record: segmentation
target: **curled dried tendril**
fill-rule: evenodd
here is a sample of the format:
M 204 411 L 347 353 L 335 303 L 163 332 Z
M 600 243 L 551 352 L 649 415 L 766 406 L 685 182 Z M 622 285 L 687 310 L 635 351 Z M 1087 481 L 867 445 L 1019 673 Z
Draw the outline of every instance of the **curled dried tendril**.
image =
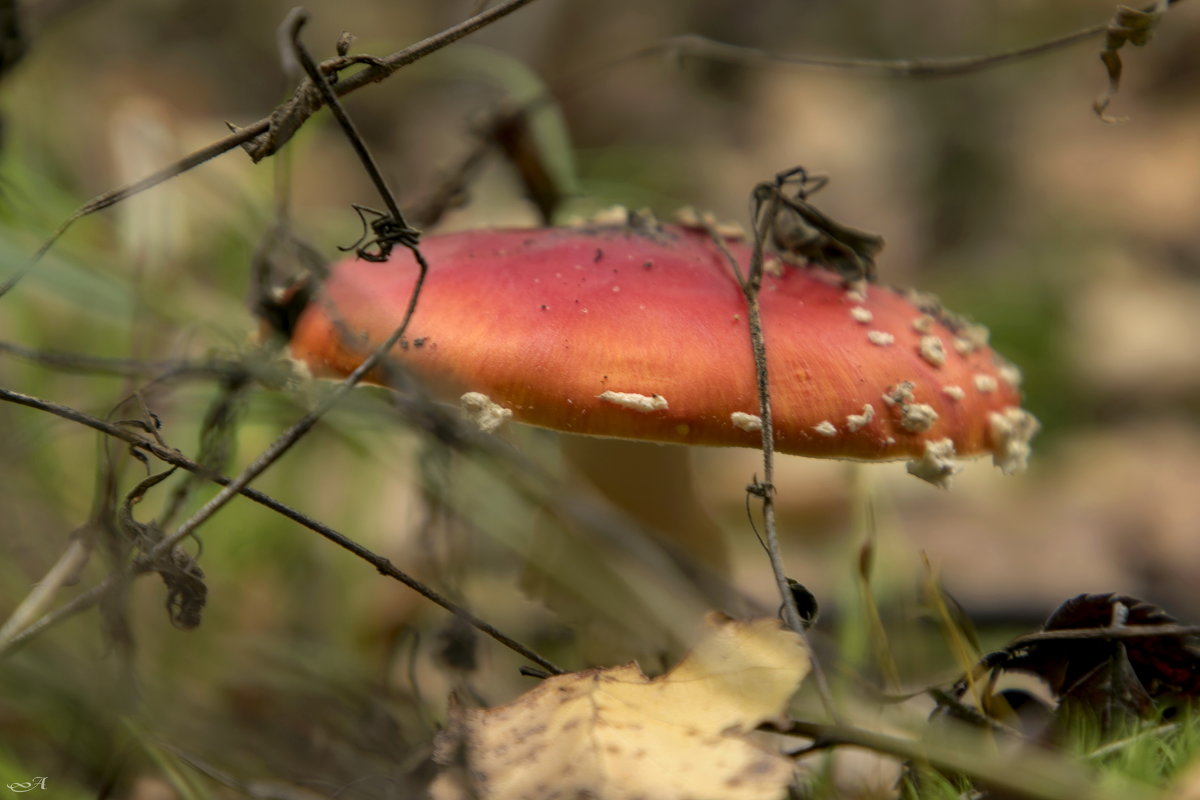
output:
M 362 233 L 358 239 L 350 245 L 337 247 L 344 252 L 354 251 L 360 259 L 376 263 L 386 261 L 396 245 L 412 248 L 418 243 L 420 232 L 389 214 L 378 210 L 357 204 L 352 204 L 362 224 Z M 374 215 L 373 219 L 368 221 L 367 215 Z
M 156 520 L 143 523 L 137 520 L 133 513 L 133 506 L 139 503 L 149 490 L 173 475 L 177 469 L 173 467 L 168 470 L 149 476 L 134 487 L 127 495 L 117 514 L 118 527 L 140 554 L 136 562 L 139 570 L 159 573 L 167 588 L 166 608 L 172 624 L 183 629 L 193 629 L 199 625 L 207 599 L 205 576 L 196 559 L 177 546 L 158 556 L 151 555 L 166 536 Z

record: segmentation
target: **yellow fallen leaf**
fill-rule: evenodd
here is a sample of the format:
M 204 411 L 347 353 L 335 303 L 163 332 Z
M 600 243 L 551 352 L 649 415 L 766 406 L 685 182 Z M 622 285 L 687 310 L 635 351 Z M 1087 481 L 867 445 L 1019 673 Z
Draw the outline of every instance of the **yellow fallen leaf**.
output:
M 434 800 L 544 800 L 585 797 L 595 800 L 779 800 L 793 777 L 793 762 L 750 734 L 759 724 L 781 716 L 810 666 L 803 640 L 773 619 L 739 621 L 710 613 L 703 637 L 689 654 L 668 674 L 649 680 L 635 663 L 609 669 L 593 669 L 550 678 L 509 704 L 492 709 L 465 709 L 452 700 L 448 725 L 436 741 L 436 759 L 445 767 L 432 786 Z
M 1171 786 L 1164 796 L 1171 800 L 1200 800 L 1200 763 L 1195 763 L 1183 771 L 1173 782 Z

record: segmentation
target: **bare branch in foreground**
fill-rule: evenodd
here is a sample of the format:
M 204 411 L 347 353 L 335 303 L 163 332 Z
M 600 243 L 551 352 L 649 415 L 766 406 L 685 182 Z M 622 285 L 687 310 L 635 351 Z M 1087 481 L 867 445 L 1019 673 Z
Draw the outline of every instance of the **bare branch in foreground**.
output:
M 822 69 L 898 78 L 939 78 L 971 74 L 1060 50 L 1104 35 L 1109 37 L 1109 49 L 1113 46 L 1112 36 L 1125 33 L 1124 40 L 1139 46 L 1145 42 L 1136 40 L 1158 19 L 1148 22 L 1146 17 L 1159 16 L 1181 0 L 1158 0 L 1154 4 L 1138 9 L 1122 7 L 1111 22 L 1091 26 L 1054 38 L 1008 51 L 974 56 L 884 59 L 828 57 L 769 52 L 761 49 L 730 44 L 698 35 L 687 35 L 672 37 L 631 54 L 628 58 L 662 54 L 720 61 L 746 66 L 787 66 Z
M 1109 27 L 1105 24 L 1092 26 L 1054 39 L 1009 51 L 984 55 L 955 57 L 871 59 L 828 57 L 769 52 L 762 49 L 732 44 L 693 34 L 669 38 L 637 52 L 632 57 L 666 54 L 678 57 L 703 59 L 754 67 L 784 67 L 811 68 L 893 78 L 940 78 L 971 74 L 1065 48 L 1103 35 Z
M 784 623 L 804 640 L 810 652 L 813 677 L 822 703 L 830 718 L 837 721 L 839 716 L 826 676 L 808 641 L 807 628 L 801 615 L 784 566 L 777 530 L 774 506 L 774 433 L 767 356 L 763 331 L 759 298 L 764 272 L 764 249 L 786 200 L 782 190 L 784 183 L 795 171 L 780 174 L 773 183 L 764 183 L 754 188 L 752 218 L 754 241 L 750 264 L 745 272 L 725 246 L 721 236 L 708 224 L 710 237 L 729 263 L 746 302 L 748 327 L 755 368 L 761 427 L 761 447 L 764 471 L 762 482 L 756 479 L 747 488 L 747 493 L 760 497 L 767 554 L 782 602 L 781 613 Z
M 401 321 L 389 337 L 369 354 L 355 369 L 311 410 L 280 435 L 250 464 L 172 533 L 158 538 L 134 559 L 133 571 L 139 572 L 151 569 L 162 572 L 162 564 L 174 562 L 178 544 L 192 535 L 226 504 L 280 458 L 315 426 L 318 420 L 346 394 L 382 363 L 394 346 L 402 340 L 415 311 L 429 268 L 418 246 L 419 233 L 407 226 L 367 147 L 327 83 L 323 73 L 314 63 L 299 39 L 299 32 L 309 16 L 303 9 L 294 9 L 285 24 L 295 55 L 313 82 L 319 86 L 321 96 L 331 107 L 392 214 L 371 225 L 379 238 L 359 249 L 360 258 L 385 261 L 395 244 L 400 244 L 410 251 L 417 265 L 418 273 Z M 377 251 L 367 252 L 370 245 L 376 245 Z
M 782 733 L 812 739 L 818 748 L 844 746 L 863 748 L 918 764 L 928 765 L 943 771 L 965 775 L 981 784 L 1000 791 L 1004 796 L 1026 800 L 1060 800 L 1067 797 L 1103 798 L 1109 800 L 1125 796 L 1092 784 L 1087 773 L 1050 753 L 1027 748 L 1020 752 L 1019 768 L 1015 768 L 1012 762 L 982 748 L 977 752 L 962 747 L 962 740 L 949 744 L 924 740 L 920 741 L 845 725 L 830 725 L 791 720 Z M 763 730 L 774 731 L 770 726 L 764 726 Z
M 780 549 L 774 510 L 774 435 L 767 355 L 759 299 L 764 272 L 764 250 L 766 239 L 774 227 L 785 200 L 780 187 L 766 198 L 765 208 L 756 204 L 752 221 L 754 228 L 754 245 L 746 277 L 737 274 L 747 306 L 750 342 L 754 358 L 761 424 L 761 445 L 764 472 L 762 483 L 754 483 L 755 488 L 760 489 L 764 531 L 770 562 L 783 605 L 783 616 L 787 626 L 807 641 L 806 629 L 786 574 Z M 826 713 L 836 722 L 840 717 L 824 672 L 814 653 L 811 660 L 813 678 Z
M 235 362 L 207 361 L 202 362 L 172 361 L 148 361 L 132 358 L 111 358 L 32 348 L 9 342 L 0 341 L 0 354 L 8 354 L 60 371 L 127 377 L 137 377 L 167 373 L 213 376 L 221 375 L 227 368 L 239 367 Z
M 776 66 L 811 68 L 897 78 L 941 78 L 972 74 L 1052 52 L 1103 36 L 1107 39 L 1100 55 L 1108 76 L 1108 89 L 1093 104 L 1093 109 L 1102 121 L 1112 122 L 1121 120 L 1106 115 L 1105 111 L 1119 88 L 1122 66 L 1118 52 L 1126 43 L 1141 47 L 1148 42 L 1153 29 L 1168 9 L 1181 0 L 1157 0 L 1154 4 L 1137 9 L 1121 5 L 1110 22 L 1087 27 L 1065 35 L 1023 47 L 997 53 L 973 56 L 888 59 L 869 59 L 828 57 L 769 52 L 761 49 L 731 44 L 692 34 L 668 38 L 621 59 L 625 60 L 660 54 L 711 60 L 751 67 Z
M 461 617 L 475 628 L 553 674 L 562 674 L 562 669 L 398 568 L 393 563 L 332 528 L 313 519 L 258 490 L 242 487 L 240 494 L 311 530 L 374 566 L 379 573 L 399 581 L 439 606 Z M 0 400 L 47 412 L 93 429 L 148 453 L 164 462 L 198 475 L 204 475 L 221 486 L 229 486 L 233 480 L 224 476 L 213 476 L 202 466 L 175 450 L 161 445 L 131 428 L 110 423 L 72 408 L 9 390 L 0 387 Z M 26 641 L 51 624 L 94 605 L 104 593 L 112 588 L 102 583 L 61 608 L 47 625 L 47 619 L 13 632 L 11 638 L 0 640 L 0 655 Z
M 315 63 L 300 38 L 300 32 L 309 19 L 308 13 L 301 8 L 293 10 L 284 24 L 295 57 L 316 87 L 323 102 L 329 107 L 384 202 L 387 211 L 369 225 L 376 238 L 364 242 L 356 248 L 357 255 L 364 260 L 381 262 L 386 260 L 397 243 L 415 251 L 420 232 L 409 226 L 399 208 L 392 192 L 353 122 L 340 103 L 324 72 Z M 339 41 L 339 52 L 343 45 Z M 358 209 L 361 217 L 363 209 Z

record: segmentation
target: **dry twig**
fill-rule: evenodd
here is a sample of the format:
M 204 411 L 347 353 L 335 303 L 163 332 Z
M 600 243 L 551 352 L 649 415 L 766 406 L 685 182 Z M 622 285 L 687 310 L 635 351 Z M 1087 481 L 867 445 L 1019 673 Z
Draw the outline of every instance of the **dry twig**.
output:
M 1093 104 L 1094 112 L 1106 123 L 1120 120 L 1106 115 L 1106 109 L 1119 88 L 1122 66 L 1118 52 L 1126 43 L 1141 47 L 1148 42 L 1153 29 L 1168 9 L 1181 0 L 1158 0 L 1151 5 L 1137 8 L 1120 5 L 1111 21 L 1023 47 L 997 53 L 973 56 L 924 58 L 870 59 L 827 57 L 769 52 L 761 49 L 736 45 L 693 34 L 672 37 L 631 54 L 626 60 L 665 53 L 674 56 L 713 60 L 745 66 L 784 66 L 821 69 L 897 78 L 941 78 L 972 74 L 1049 53 L 1104 36 L 1106 45 L 1100 55 L 1108 77 L 1108 89 Z
M 749 333 L 755 367 L 761 425 L 761 448 L 763 459 L 763 479 L 747 486 L 747 492 L 761 498 L 766 548 L 776 584 L 782 600 L 781 611 L 785 624 L 807 642 L 806 628 L 786 573 L 780 549 L 774 510 L 774 434 L 767 358 L 759 298 L 764 272 L 764 249 L 786 200 L 781 188 L 793 174 L 805 174 L 801 169 L 782 173 L 772 182 L 760 184 L 753 193 L 753 207 L 754 245 L 748 270 L 744 273 L 716 230 L 708 224 L 710 237 L 728 261 L 746 300 Z M 838 720 L 839 716 L 824 672 L 813 652 L 812 672 L 822 703 L 831 719 Z
M 336 530 L 313 519 L 264 493 L 243 486 L 238 493 L 318 534 L 374 566 L 379 573 L 399 581 L 441 607 L 461 617 L 483 633 L 554 674 L 560 674 L 564 671 L 536 653 L 398 568 L 389 559 L 377 554 Z M 0 387 L 0 400 L 46 412 L 93 429 L 107 436 L 120 440 L 165 462 L 194 474 L 205 476 L 219 485 L 227 487 L 234 482 L 226 476 L 213 475 L 200 464 L 129 427 L 108 422 L 69 407 L 9 390 Z M 106 582 L 80 595 L 54 613 L 13 633 L 11 638 L 0 640 L 0 654 L 26 641 L 57 622 L 94 605 L 103 594 L 115 587 Z

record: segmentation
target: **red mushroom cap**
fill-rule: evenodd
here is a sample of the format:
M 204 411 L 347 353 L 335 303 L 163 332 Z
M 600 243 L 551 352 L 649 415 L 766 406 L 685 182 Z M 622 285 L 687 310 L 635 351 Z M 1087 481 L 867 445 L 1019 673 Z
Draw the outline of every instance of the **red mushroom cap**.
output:
M 472 231 L 424 238 L 420 247 L 431 267 L 406 338 L 394 355 L 410 370 L 444 392 L 483 394 L 518 421 L 574 433 L 692 444 L 758 447 L 758 402 L 744 298 L 730 266 L 705 228 L 643 224 L 567 228 Z M 940 484 L 953 473 L 948 458 L 990 452 L 1006 471 L 1022 468 L 1037 421 L 1019 408 L 1018 372 L 986 347 L 986 332 L 939 310 L 935 303 L 874 284 L 847 289 L 839 277 L 818 268 L 770 269 L 760 292 L 777 450 L 810 456 L 873 460 L 915 458 L 909 471 Z M 292 353 L 319 374 L 345 375 L 396 328 L 410 298 L 417 270 L 406 253 L 384 263 L 340 261 L 299 318 L 291 338 Z M 745 269 L 751 259 L 748 243 L 729 239 L 726 247 Z

